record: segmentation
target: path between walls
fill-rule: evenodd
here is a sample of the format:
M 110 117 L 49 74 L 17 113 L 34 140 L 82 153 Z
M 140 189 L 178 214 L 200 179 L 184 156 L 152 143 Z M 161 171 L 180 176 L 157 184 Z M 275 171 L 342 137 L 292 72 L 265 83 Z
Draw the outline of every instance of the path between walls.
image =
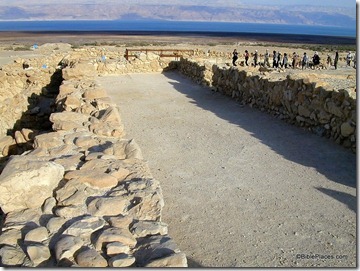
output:
M 242 106 L 227 97 L 195 84 L 175 71 L 161 74 L 157 73 L 99 77 L 98 81 L 107 91 L 112 100 L 118 105 L 128 137 L 135 138 L 148 162 L 154 177 L 160 181 L 165 201 L 162 219 L 169 224 L 169 233 L 187 257 L 190 267 L 216 267 L 335 266 L 356 266 L 356 155 L 330 141 L 288 124 L 247 106 Z

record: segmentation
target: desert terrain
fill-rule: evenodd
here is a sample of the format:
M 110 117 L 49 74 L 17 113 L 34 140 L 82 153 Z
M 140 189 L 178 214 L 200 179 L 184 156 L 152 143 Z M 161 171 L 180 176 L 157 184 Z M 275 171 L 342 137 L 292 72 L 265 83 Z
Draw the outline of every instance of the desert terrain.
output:
M 240 104 L 206 87 L 200 86 L 176 72 L 158 74 L 133 74 L 99 77 L 98 81 L 118 106 L 128 135 L 136 140 L 149 164 L 153 175 L 161 184 L 165 202 L 162 220 L 169 225 L 169 233 L 182 251 L 187 255 L 189 267 L 355 267 L 357 262 L 356 255 L 356 155 L 350 150 L 298 127 L 292 126 L 263 112 Z M 47 50 L 24 50 L 35 44 L 57 44 L 56 50 L 66 52 L 73 49 L 67 43 L 77 48 L 84 46 L 101 46 L 107 51 L 118 51 L 121 56 L 126 48 L 175 48 L 225 52 L 226 56 L 215 60 L 231 65 L 231 53 L 235 48 L 241 54 L 246 50 L 263 54 L 266 49 L 287 52 L 290 56 L 295 50 L 300 56 L 306 51 L 310 56 L 318 50 L 323 63 L 328 53 L 334 55 L 338 47 L 341 58 L 338 69 L 305 70 L 337 89 L 345 88 L 356 90 L 356 69 L 346 64 L 344 59 L 350 47 L 274 42 L 234 38 L 154 36 L 34 35 L 19 34 L 0 36 L 0 67 L 19 58 L 42 58 Z M 305 72 L 300 70 L 287 69 L 286 71 L 272 73 L 268 76 L 285 78 L 287 74 Z M 250 69 L 239 65 L 238 69 Z

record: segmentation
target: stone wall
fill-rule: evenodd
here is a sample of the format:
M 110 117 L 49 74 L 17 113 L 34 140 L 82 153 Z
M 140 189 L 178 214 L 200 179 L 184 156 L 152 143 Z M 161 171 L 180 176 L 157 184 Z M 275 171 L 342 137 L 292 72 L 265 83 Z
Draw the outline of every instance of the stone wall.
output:
M 51 114 L 52 131 L 40 132 L 33 139 L 33 149 L 22 154 L 11 156 L 0 177 L 0 205 L 4 215 L 2 230 L 0 237 L 0 254 L 2 266 L 47 267 L 57 266 L 76 267 L 187 267 L 187 259 L 168 235 L 167 225 L 161 221 L 161 212 L 164 203 L 159 182 L 153 178 L 147 164 L 143 159 L 139 148 L 133 139 L 126 139 L 124 130 L 117 106 L 111 102 L 105 91 L 94 80 L 98 67 L 87 58 L 80 60 L 67 55 L 62 61 L 62 65 L 67 67 L 62 70 L 63 80 L 54 104 L 56 111 Z
M 270 113 L 279 118 L 288 121 L 289 123 L 304 127 L 320 136 L 324 136 L 333 140 L 337 143 L 351 149 L 356 153 L 356 92 L 348 89 L 333 90 L 329 85 L 322 81 L 315 75 L 307 73 L 303 73 L 288 75 L 282 79 L 269 77 L 269 71 L 265 68 L 244 70 L 240 70 L 227 66 L 223 66 L 212 63 L 208 61 L 202 61 L 187 59 L 181 59 L 178 69 L 181 73 L 189 77 L 199 84 L 211 87 L 211 88 L 235 99 L 240 102 Z
M 9 159 L 0 176 L 0 205 L 4 215 L 0 244 L 0 254 L 2 266 L 44 266 L 118 267 L 122 266 L 177 267 L 187 267 L 186 257 L 167 234 L 167 226 L 161 219 L 163 200 L 159 182 L 154 179 L 135 141 L 126 137 L 117 106 L 111 102 L 105 91 L 95 81 L 94 76 L 113 74 L 160 72 L 170 69 L 176 69 L 197 82 L 230 96 L 240 102 L 270 113 L 289 122 L 306 128 L 320 135 L 328 137 L 355 151 L 356 143 L 356 106 L 355 93 L 344 89 L 334 91 L 314 76 L 307 74 L 290 75 L 282 79 L 271 77 L 266 69 L 239 70 L 207 60 L 184 58 L 174 63 L 171 58 L 162 58 L 152 53 L 140 53 L 126 61 L 121 52 L 106 52 L 97 48 L 74 49 L 66 55 L 52 52 L 45 59 L 18 60 L 0 70 L 0 115 L 0 159 Z

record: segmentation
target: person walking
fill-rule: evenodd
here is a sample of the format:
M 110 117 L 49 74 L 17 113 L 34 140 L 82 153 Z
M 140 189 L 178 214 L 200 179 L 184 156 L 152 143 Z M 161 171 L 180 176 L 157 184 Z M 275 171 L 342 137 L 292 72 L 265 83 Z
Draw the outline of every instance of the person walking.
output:
M 283 61 L 283 65 L 282 65 L 286 70 L 288 63 L 288 58 L 287 53 L 284 53 Z
M 331 54 L 327 54 L 327 62 L 326 60 L 327 64 L 327 67 L 330 68 L 333 64 L 332 63 L 332 59 L 330 55 Z
M 320 63 L 320 58 L 317 51 L 316 53 L 315 51 L 313 58 L 312 57 L 313 65 L 313 66 L 315 70 Z
M 277 68 L 278 66 L 278 61 L 277 63 L 278 59 L 278 56 L 276 51 L 274 49 L 273 54 L 273 68 Z
M 249 54 L 247 50 L 245 50 L 245 56 L 244 54 L 245 58 L 245 63 L 247 67 L 248 65 Z
M 347 64 L 347 66 L 350 66 L 351 65 L 352 55 L 350 51 L 349 51 L 346 58 Z
M 308 65 L 308 57 L 306 53 L 305 51 L 302 59 L 302 69 L 306 68 L 304 69 L 306 69 Z
M 254 57 L 253 61 L 254 59 L 254 66 L 256 67 L 258 63 L 258 52 L 259 51 L 255 50 Z
M 293 52 L 292 57 L 292 68 L 295 69 L 297 61 L 297 57 L 296 52 Z
M 282 67 L 282 63 L 283 65 L 282 60 L 282 55 L 280 51 L 279 50 L 278 55 L 277 66 L 281 65 L 280 66 Z
M 335 54 L 334 65 L 335 69 L 337 69 L 338 59 L 339 61 L 339 55 L 337 50 Z
M 264 56 L 264 67 L 270 67 L 270 65 L 269 61 L 270 55 L 268 49 L 266 49 L 266 52 Z
M 234 49 L 233 54 L 232 62 L 233 66 L 237 66 L 236 63 L 236 62 L 238 58 L 238 53 L 236 49 Z

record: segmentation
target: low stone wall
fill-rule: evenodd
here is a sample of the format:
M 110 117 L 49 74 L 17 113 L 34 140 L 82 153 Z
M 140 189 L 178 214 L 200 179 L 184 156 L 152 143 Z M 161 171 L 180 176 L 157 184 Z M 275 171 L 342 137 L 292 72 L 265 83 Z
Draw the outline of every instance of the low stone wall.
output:
M 105 53 L 97 48 L 75 49 L 65 56 L 59 53 L 49 53 L 46 59 L 18 60 L 0 70 L 0 102 L 0 160 L 5 157 L 9 161 L 0 176 L 0 205 L 4 215 L 2 231 L 0 238 L 0 254 L 2 266 L 50 267 L 54 266 L 109 267 L 129 266 L 168 267 L 187 267 L 186 257 L 167 234 L 167 225 L 160 220 L 163 200 L 159 182 L 154 179 L 134 139 L 126 139 L 117 106 L 111 102 L 105 91 L 95 83 L 94 77 L 98 75 L 157 72 L 176 68 L 196 82 L 210 87 L 241 102 L 268 112 L 291 123 L 304 127 L 320 135 L 328 137 L 355 151 L 356 143 L 356 106 L 355 93 L 344 90 L 333 91 L 315 77 L 308 74 L 291 75 L 282 80 L 270 78 L 268 70 L 239 70 L 213 62 L 196 59 L 184 59 L 173 63 L 171 58 L 161 58 L 155 54 L 139 54 L 126 61 L 121 52 Z
M 337 143 L 351 149 L 356 153 L 356 92 L 346 89 L 332 90 L 329 86 L 314 75 L 308 73 L 304 73 L 289 75 L 284 79 L 270 79 L 268 70 L 264 68 L 247 71 L 225 66 L 220 66 L 208 61 L 202 62 L 189 59 L 181 59 L 178 69 L 181 73 L 189 77 L 197 83 L 211 87 L 211 88 L 235 99 L 240 102 L 270 113 L 288 122 L 305 128 L 321 136 L 333 139 Z
M 87 61 L 79 63 L 72 59 L 63 59 L 68 67 L 63 70 L 63 80 L 55 104 L 57 111 L 51 114 L 50 119 L 53 131 L 41 133 L 34 137 L 33 149 L 21 155 L 12 156 L 0 176 L 0 205 L 5 216 L 0 237 L 0 254 L 2 266 L 47 267 L 57 266 L 100 267 L 187 267 L 186 257 L 167 234 L 167 225 L 161 221 L 161 211 L 164 203 L 159 182 L 153 178 L 147 164 L 142 157 L 141 151 L 133 139 L 126 139 L 120 116 L 116 105 L 111 103 L 104 90 L 96 84 L 93 77 L 96 73 L 96 67 Z

